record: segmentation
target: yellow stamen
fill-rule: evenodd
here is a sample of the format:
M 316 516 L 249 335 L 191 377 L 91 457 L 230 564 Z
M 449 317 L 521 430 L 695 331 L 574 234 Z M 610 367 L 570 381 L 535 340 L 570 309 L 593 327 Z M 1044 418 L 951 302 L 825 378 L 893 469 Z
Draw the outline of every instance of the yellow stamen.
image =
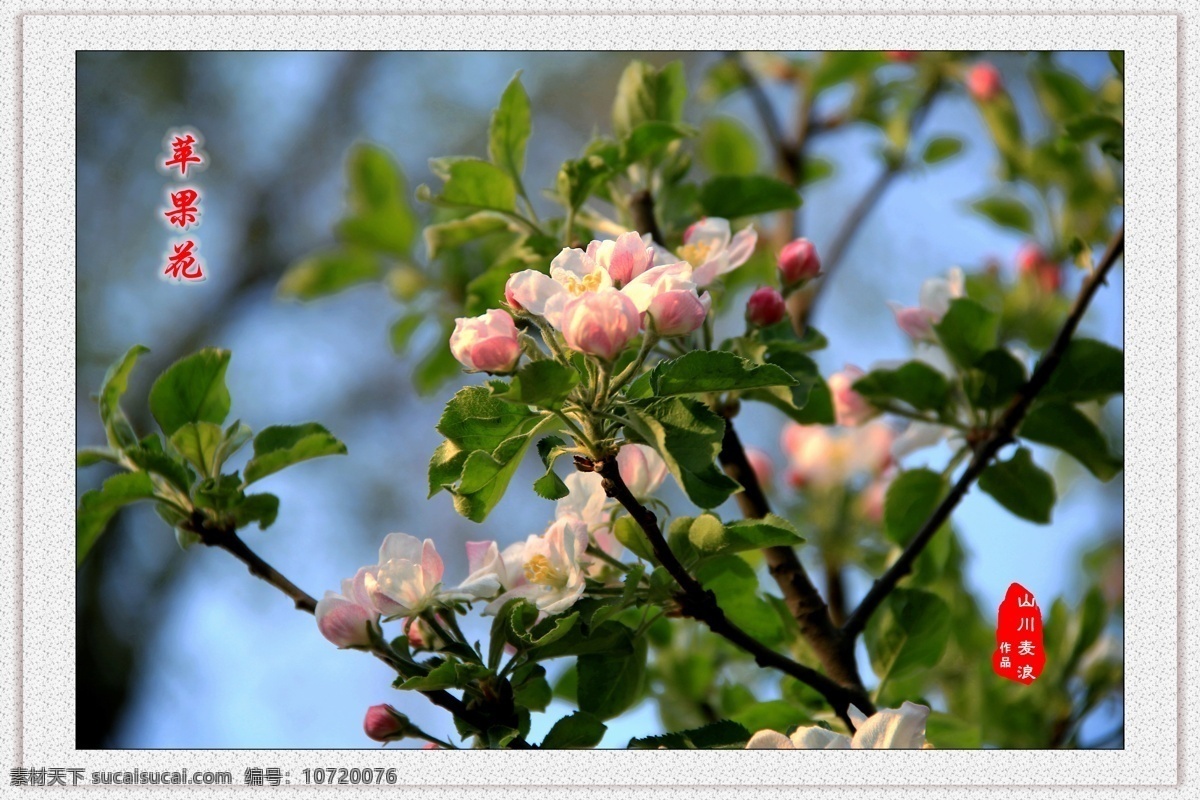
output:
M 678 248 L 677 253 L 681 258 L 695 268 L 703 265 L 716 247 L 716 242 L 697 242 L 683 245 Z
M 532 583 L 551 586 L 560 585 L 564 582 L 565 576 L 551 565 L 546 556 L 537 554 L 524 565 L 524 573 L 527 580 Z
M 597 270 L 585 276 L 582 280 L 578 279 L 573 276 L 567 276 L 564 285 L 568 292 L 573 296 L 578 296 L 587 291 L 595 291 L 601 288 L 601 283 L 602 279 L 600 271 Z

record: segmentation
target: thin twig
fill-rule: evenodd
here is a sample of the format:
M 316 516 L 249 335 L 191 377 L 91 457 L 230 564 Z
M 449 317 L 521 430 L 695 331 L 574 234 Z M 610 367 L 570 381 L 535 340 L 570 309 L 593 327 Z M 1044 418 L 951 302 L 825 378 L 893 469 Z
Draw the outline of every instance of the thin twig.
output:
M 594 470 L 601 475 L 606 494 L 620 503 L 643 529 L 657 559 L 681 587 L 679 598 L 682 613 L 704 623 L 714 632 L 753 656 L 759 666 L 777 669 L 818 691 L 829 703 L 850 729 L 855 729 L 847 713 L 851 703 L 869 715 L 874 709 L 865 693 L 840 685 L 829 677 L 767 647 L 745 632 L 726 617 L 712 592 L 704 588 L 677 559 L 667 544 L 655 515 L 637 500 L 622 479 L 616 459 L 609 457 L 594 463 Z
M 948 518 L 977 477 L 981 474 L 1001 448 L 1010 442 L 1032 403 L 1043 388 L 1058 365 L 1093 296 L 1123 251 L 1124 231 L 1122 226 L 1110 243 L 1100 263 L 1084 284 L 1074 305 L 1053 343 L 1044 355 L 1031 377 L 1017 393 L 988 438 L 976 450 L 965 471 L 897 559 L 874 584 L 843 626 L 843 634 L 852 639 L 864 629 L 870 617 L 903 577 L 910 572 L 913 564 L 930 540 Z

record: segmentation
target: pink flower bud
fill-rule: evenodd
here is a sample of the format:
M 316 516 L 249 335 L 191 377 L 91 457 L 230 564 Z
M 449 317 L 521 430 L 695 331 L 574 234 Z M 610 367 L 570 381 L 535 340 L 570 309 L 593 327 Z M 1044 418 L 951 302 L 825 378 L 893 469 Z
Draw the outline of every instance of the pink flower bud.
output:
M 990 101 L 1003 91 L 1003 82 L 999 70 L 989 62 L 980 62 L 971 68 L 966 79 L 966 86 L 971 95 L 980 102 L 986 102 Z
M 1046 260 L 1045 253 L 1037 243 L 1027 242 L 1021 246 L 1016 255 L 1016 262 L 1018 269 L 1021 274 L 1030 274 L 1034 272 L 1042 262 Z
M 391 706 L 387 704 L 379 704 L 368 708 L 364 719 L 363 728 L 367 736 L 373 740 L 381 742 L 395 741 L 404 738 L 409 728 L 409 721 Z
M 920 307 L 905 307 L 893 303 L 892 308 L 898 327 L 911 338 L 917 341 L 929 339 L 932 333 L 933 315 L 930 310 Z
M 483 315 L 471 318 L 458 318 L 455 322 L 455 329 L 450 338 L 450 349 L 457 360 L 469 369 L 493 373 L 507 373 L 514 369 L 520 356 L 520 347 L 517 330 L 512 318 L 507 312 L 499 309 L 491 309 Z
M 876 413 L 874 408 L 860 395 L 852 389 L 853 383 L 865 374 L 861 369 L 848 364 L 843 371 L 830 376 L 827 381 L 833 400 L 838 425 L 850 427 L 860 425 Z
M 820 260 L 815 247 L 807 238 L 797 238 L 783 247 L 778 258 L 778 268 L 785 286 L 791 285 L 814 278 L 820 274 L 821 266 Z
M 638 498 L 648 498 L 662 485 L 667 473 L 667 465 L 661 456 L 651 447 L 639 444 L 625 444 L 618 452 L 617 458 L 620 475 L 634 496 Z
M 1040 288 L 1047 293 L 1057 292 L 1061 288 L 1062 278 L 1061 266 L 1050 259 L 1040 247 L 1033 243 L 1027 243 L 1019 249 L 1016 258 L 1017 266 L 1020 274 L 1035 280 Z
M 671 290 L 660 293 L 651 302 L 646 314 L 654 321 L 655 331 L 659 336 L 668 337 L 686 335 L 691 333 L 703 325 L 711 304 L 711 298 L 707 292 L 699 296 L 692 290 Z
M 746 308 L 746 318 L 751 324 L 761 327 L 768 327 L 774 325 L 782 320 L 786 314 L 786 305 L 783 297 L 778 291 L 771 287 L 761 287 L 751 294 L 748 300 Z
M 567 303 L 562 314 L 562 332 L 567 345 L 572 349 L 610 361 L 620 354 L 638 334 L 640 329 L 640 316 L 634 303 L 620 291 L 611 288 L 584 292 Z
M 761 488 L 765 491 L 770 489 L 773 483 L 774 473 L 774 465 L 769 455 L 763 450 L 752 447 L 746 447 L 745 452 L 749 464 Z
M 374 582 L 374 575 L 369 568 L 361 568 L 355 576 L 342 582 L 342 594 L 327 591 L 316 607 L 315 612 L 318 629 L 325 638 L 340 648 L 365 647 L 371 644 L 371 629 L 378 627 L 379 613 L 370 598 L 368 584 Z
M 504 295 L 506 304 L 515 311 L 521 311 L 525 310 L 516 297 L 514 293 L 514 276 L 511 275 L 505 286 Z

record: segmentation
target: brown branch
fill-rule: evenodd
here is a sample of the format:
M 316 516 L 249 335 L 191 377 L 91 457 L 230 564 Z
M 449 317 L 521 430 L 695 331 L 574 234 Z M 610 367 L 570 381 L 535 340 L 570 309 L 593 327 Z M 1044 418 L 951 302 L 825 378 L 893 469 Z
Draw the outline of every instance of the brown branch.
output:
M 198 512 L 185 526 L 187 530 L 199 536 L 203 544 L 225 550 L 246 564 L 250 573 L 270 584 L 292 599 L 297 609 L 314 615 L 317 603 L 314 598 L 299 588 L 249 548 L 233 529 L 210 525 Z M 420 692 L 435 705 L 444 709 L 482 732 L 486 732 L 491 725 L 486 716 L 468 708 L 463 701 L 444 690 L 429 690 Z M 506 745 L 512 749 L 532 749 L 531 745 L 522 738 L 518 736 Z
M 1027 411 L 1058 365 L 1093 296 L 1123 251 L 1124 233 L 1122 226 L 1109 244 L 1098 266 L 1084 284 L 1063 326 L 1026 384 L 1019 390 L 988 438 L 976 450 L 965 471 L 897 559 L 873 585 L 842 628 L 844 635 L 852 639 L 864 629 L 870 617 L 901 579 L 911 571 L 912 565 L 933 536 L 948 518 L 972 484 L 1002 447 L 1011 442 Z
M 827 676 L 767 647 L 749 635 L 725 616 L 713 593 L 702 586 L 678 560 L 668 546 L 654 513 L 640 503 L 633 495 L 621 477 L 616 458 L 606 458 L 594 463 L 594 470 L 601 475 L 606 494 L 620 503 L 645 532 L 656 558 L 680 586 L 681 593 L 678 597 L 682 613 L 706 624 L 712 631 L 753 656 L 759 666 L 776 669 L 815 689 L 825 698 L 850 729 L 855 729 L 847 713 L 851 703 L 869 715 L 875 709 L 864 691 L 843 686 Z
M 800 148 L 788 141 L 783 132 L 782 126 L 766 93 L 751 69 L 747 66 L 739 53 L 730 53 L 727 57 L 738 69 L 751 100 L 760 118 L 780 171 L 785 181 L 796 186 L 801 178 L 801 159 Z
M 667 246 L 657 223 L 654 208 L 654 198 L 649 189 L 644 189 L 632 195 L 630 207 L 634 223 L 634 229 L 640 234 L 649 234 L 654 242 L 662 246 Z
M 852 642 L 846 642 L 832 620 L 826 604 L 812 582 L 793 548 L 785 546 L 776 546 L 762 550 L 770 573 L 780 588 L 788 607 L 798 624 L 800 631 L 829 675 L 842 685 L 858 690 L 863 689 Z M 726 411 L 726 425 L 721 449 L 718 457 L 727 474 L 742 485 L 743 489 L 735 497 L 745 518 L 763 518 L 772 511 L 747 457 L 744 448 L 736 432 L 730 411 Z

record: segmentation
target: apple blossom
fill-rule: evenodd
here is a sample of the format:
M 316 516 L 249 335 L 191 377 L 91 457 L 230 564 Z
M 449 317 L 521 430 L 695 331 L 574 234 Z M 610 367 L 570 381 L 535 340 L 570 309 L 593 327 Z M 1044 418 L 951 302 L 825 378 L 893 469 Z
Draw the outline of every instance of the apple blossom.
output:
M 575 472 L 567 477 L 564 482 L 570 494 L 557 501 L 555 512 L 555 520 L 572 520 L 584 523 L 594 544 L 607 554 L 617 558 L 624 548 L 611 531 L 611 504 L 603 486 L 603 481 L 599 474 Z M 594 575 L 603 570 L 603 564 L 594 564 L 589 573 Z M 622 477 L 627 477 L 625 468 L 617 458 Z
M 493 373 L 504 373 L 512 371 L 520 357 L 520 347 L 517 330 L 512 318 L 507 312 L 499 309 L 491 309 L 477 317 L 456 319 L 454 331 L 450 338 L 450 349 L 457 360 L 469 369 Z
M 640 332 L 640 314 L 634 303 L 623 292 L 610 288 L 605 288 L 597 291 L 586 291 L 565 304 L 561 317 L 561 330 L 569 348 L 609 361 L 615 359 Z
M 622 234 L 615 240 L 594 240 L 587 247 L 586 254 L 596 265 L 607 270 L 613 284 L 619 288 L 643 273 L 653 265 L 655 256 L 654 248 L 647 246 L 637 232 L 631 231 Z
M 676 252 L 679 258 L 691 265 L 694 271 L 692 278 L 697 286 L 705 287 L 721 276 L 744 264 L 752 255 L 757 242 L 757 234 L 751 225 L 731 236 L 731 226 L 727 219 L 715 217 L 706 217 L 692 224 L 685 232 L 682 244 Z
M 636 498 L 644 499 L 653 495 L 663 483 L 667 474 L 667 464 L 653 448 L 646 445 L 627 443 L 620 448 L 617 457 L 619 471 L 622 479 Z
M 815 425 L 788 424 L 782 435 L 782 447 L 789 460 L 789 481 L 796 486 L 808 485 L 827 486 L 842 484 L 860 477 L 875 477 L 891 463 L 891 448 L 895 436 L 889 424 L 876 420 L 860 427 L 839 430 Z
M 1004 89 L 1001 74 L 995 66 L 988 62 L 980 62 L 971 68 L 966 77 L 966 86 L 971 95 L 980 102 L 988 102 L 995 98 Z
M 588 541 L 587 526 L 578 520 L 562 519 L 554 522 L 542 536 L 530 536 L 523 545 L 521 569 L 525 580 L 503 594 L 490 604 L 486 613 L 494 613 L 508 601 L 517 598 L 526 598 L 545 614 L 555 614 L 567 610 L 582 596 L 585 586 L 586 573 L 583 561 Z
M 915 341 L 925 341 L 932 337 L 932 326 L 940 322 L 948 311 L 952 300 L 964 296 L 965 283 L 962 270 L 956 267 L 950 270 L 946 278 L 933 278 L 923 281 L 919 291 L 919 305 L 914 307 L 907 307 L 894 302 L 888 303 L 892 309 L 899 327 Z
M 1061 265 L 1051 260 L 1039 246 L 1033 243 L 1027 243 L 1018 250 L 1016 261 L 1019 273 L 1024 276 L 1033 279 L 1042 290 L 1048 293 L 1056 292 L 1061 288 L 1062 278 Z
M 388 618 L 415 616 L 439 603 L 444 565 L 431 539 L 421 540 L 403 533 L 392 533 L 386 537 L 380 549 L 378 565 L 368 573 L 367 584 L 371 591 L 371 597 L 376 607 Z
M 634 304 L 638 311 L 646 313 L 653 321 L 656 334 L 666 337 L 689 334 L 703 324 L 711 305 L 711 299 L 708 293 L 698 294 L 693 269 L 684 261 L 652 268 L 631 281 L 622 291 Z
M 383 742 L 395 741 L 405 738 L 411 730 L 411 725 L 408 719 L 389 704 L 379 704 L 368 708 L 365 716 L 363 725 L 364 731 L 368 737 L 376 741 Z
M 318 628 L 322 635 L 340 648 L 367 647 L 372 643 L 371 628 L 378 629 L 379 613 L 371 599 L 367 584 L 369 568 L 361 568 L 354 577 L 343 580 L 341 595 L 328 590 L 316 606 L 315 613 Z
M 785 317 L 787 310 L 783 296 L 775 289 L 771 287 L 760 287 L 751 294 L 747 302 L 745 315 L 748 322 L 759 327 L 767 327 L 777 324 Z
M 864 398 L 852 389 L 853 383 L 866 374 L 863 370 L 853 365 L 846 365 L 842 371 L 831 375 L 827 381 L 834 405 L 837 423 L 843 426 L 852 427 L 860 425 L 876 414 L 876 409 Z
M 926 724 L 930 711 L 929 707 L 905 701 L 899 709 L 882 709 L 869 717 L 852 705 L 848 712 L 856 730 L 852 737 L 815 726 L 798 727 L 789 737 L 772 730 L 758 731 L 750 740 L 745 749 L 932 749 L 925 736 Z
M 783 247 L 779 254 L 777 264 L 783 284 L 789 286 L 815 278 L 820 274 L 821 262 L 814 245 L 807 238 L 797 238 Z
M 512 274 L 506 284 L 505 293 L 508 304 L 545 318 L 553 326 L 561 329 L 561 317 L 565 306 L 572 298 L 612 287 L 613 283 L 608 271 L 597 263 L 583 250 L 576 248 L 565 248 L 552 260 L 548 275 L 536 270 L 526 270 Z
M 469 541 L 465 544 L 468 560 L 468 577 L 455 588 L 455 592 L 477 599 L 491 598 L 514 583 L 496 541 Z

